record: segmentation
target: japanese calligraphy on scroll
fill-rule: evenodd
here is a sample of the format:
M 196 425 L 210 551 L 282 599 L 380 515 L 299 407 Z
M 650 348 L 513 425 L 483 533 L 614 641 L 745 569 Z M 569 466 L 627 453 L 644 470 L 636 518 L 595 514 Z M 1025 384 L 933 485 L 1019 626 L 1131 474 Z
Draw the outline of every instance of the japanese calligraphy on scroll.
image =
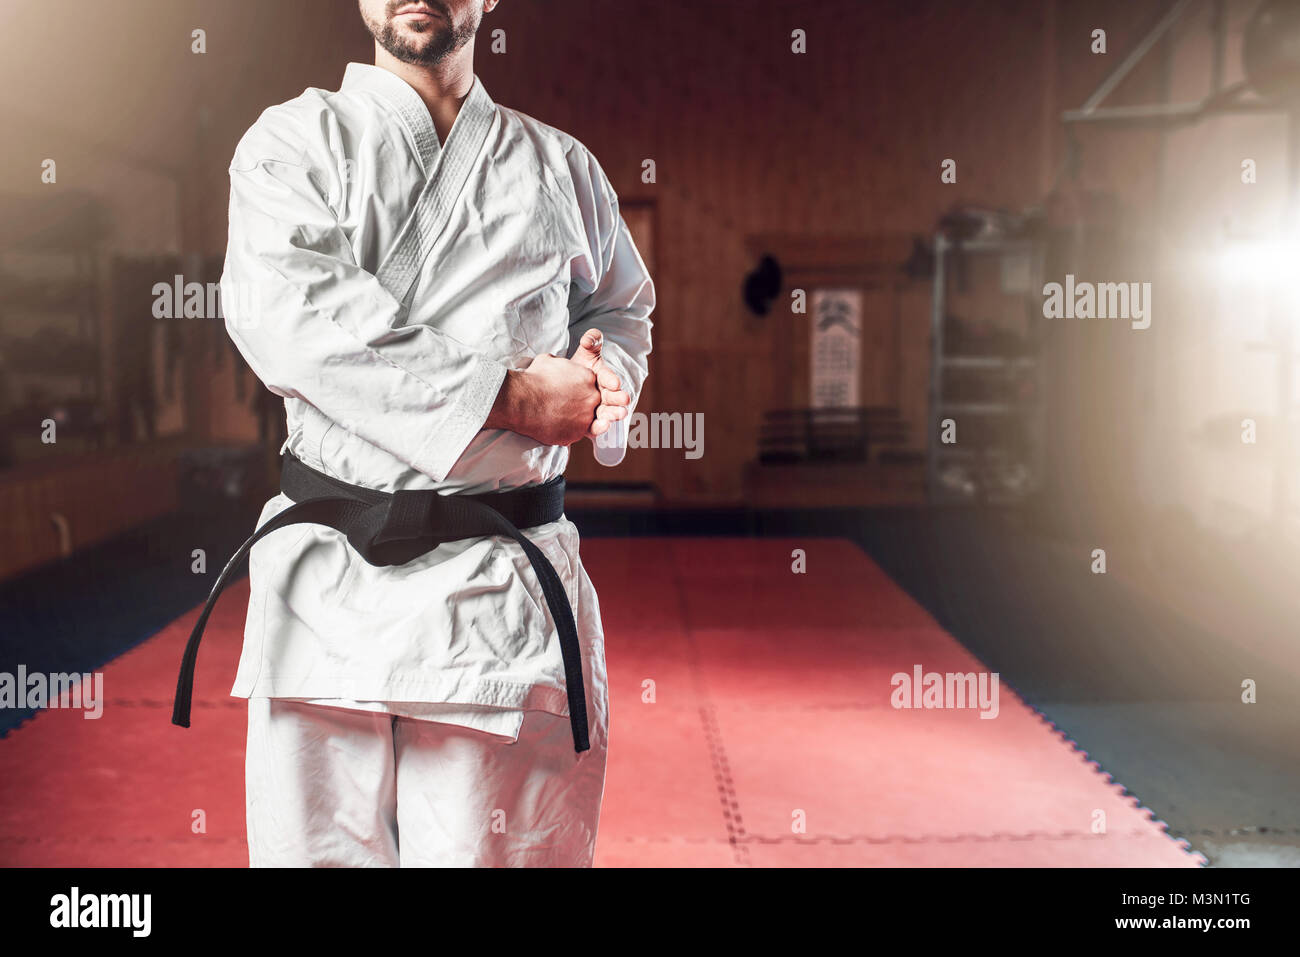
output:
M 812 296 L 811 389 L 810 405 L 814 408 L 856 407 L 860 400 L 859 394 L 862 320 L 862 294 L 857 289 L 817 289 Z

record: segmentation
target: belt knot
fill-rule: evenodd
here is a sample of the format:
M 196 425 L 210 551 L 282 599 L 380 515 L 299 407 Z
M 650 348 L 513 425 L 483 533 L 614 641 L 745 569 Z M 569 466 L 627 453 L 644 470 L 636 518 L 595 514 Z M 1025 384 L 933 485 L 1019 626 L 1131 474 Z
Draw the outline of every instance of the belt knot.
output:
M 348 543 L 372 566 L 382 567 L 405 564 L 437 547 L 441 542 L 433 532 L 442 497 L 432 490 L 398 490 L 377 503 L 366 507 L 347 531 Z

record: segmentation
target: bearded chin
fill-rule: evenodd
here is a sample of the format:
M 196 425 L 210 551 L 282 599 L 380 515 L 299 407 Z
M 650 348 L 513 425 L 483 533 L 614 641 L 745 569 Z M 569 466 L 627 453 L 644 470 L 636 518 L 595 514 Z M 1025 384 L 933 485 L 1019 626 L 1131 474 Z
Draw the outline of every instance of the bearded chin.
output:
M 419 41 L 414 43 L 399 34 L 396 28 L 390 21 L 374 36 L 383 49 L 400 61 L 412 64 L 429 66 L 438 64 L 457 48 L 455 31 L 431 31 L 426 35 L 422 35 Z

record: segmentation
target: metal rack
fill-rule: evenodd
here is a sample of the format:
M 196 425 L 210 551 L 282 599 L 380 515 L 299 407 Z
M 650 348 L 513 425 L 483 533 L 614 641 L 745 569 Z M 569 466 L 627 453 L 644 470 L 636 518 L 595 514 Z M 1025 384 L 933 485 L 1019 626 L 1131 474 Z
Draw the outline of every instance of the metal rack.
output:
M 96 449 L 104 443 L 106 389 L 101 296 L 101 242 L 106 214 L 97 199 L 76 191 L 54 196 L 0 196 L 0 402 L 0 469 L 33 457 L 47 458 L 57 448 L 41 444 L 42 421 L 50 417 L 59 422 L 57 451 Z
M 931 503 L 1007 503 L 1021 500 L 1037 490 L 1043 475 L 1044 381 L 1036 327 L 1031 321 L 1041 306 L 1044 247 L 1039 241 L 1024 239 L 973 239 L 957 241 L 942 233 L 935 236 L 931 334 L 932 359 L 929 382 L 930 424 L 926 473 L 927 494 Z M 976 352 L 953 348 L 946 331 L 951 301 L 949 271 L 960 256 L 970 265 L 999 256 L 999 266 L 1005 270 L 1008 256 L 1029 264 L 1023 290 L 1001 294 L 1009 300 L 1020 300 L 1027 333 L 1021 340 L 1033 349 L 1017 354 L 1001 351 Z M 956 444 L 943 443 L 944 420 L 956 423 Z M 965 379 L 966 390 L 953 389 L 953 377 Z M 1012 395 L 1016 387 L 1029 394 Z

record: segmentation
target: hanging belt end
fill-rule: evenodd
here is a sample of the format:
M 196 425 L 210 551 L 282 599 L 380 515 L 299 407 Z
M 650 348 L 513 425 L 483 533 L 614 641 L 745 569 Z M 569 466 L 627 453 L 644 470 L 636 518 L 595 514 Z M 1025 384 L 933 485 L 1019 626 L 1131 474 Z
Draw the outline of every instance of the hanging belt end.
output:
M 573 738 L 575 746 L 575 752 L 579 754 L 590 750 L 590 744 L 587 730 L 585 722 L 585 712 L 579 716 L 571 716 L 571 726 Z
M 189 728 L 191 723 L 191 703 L 188 695 L 178 695 L 174 703 L 171 724 L 184 728 Z

